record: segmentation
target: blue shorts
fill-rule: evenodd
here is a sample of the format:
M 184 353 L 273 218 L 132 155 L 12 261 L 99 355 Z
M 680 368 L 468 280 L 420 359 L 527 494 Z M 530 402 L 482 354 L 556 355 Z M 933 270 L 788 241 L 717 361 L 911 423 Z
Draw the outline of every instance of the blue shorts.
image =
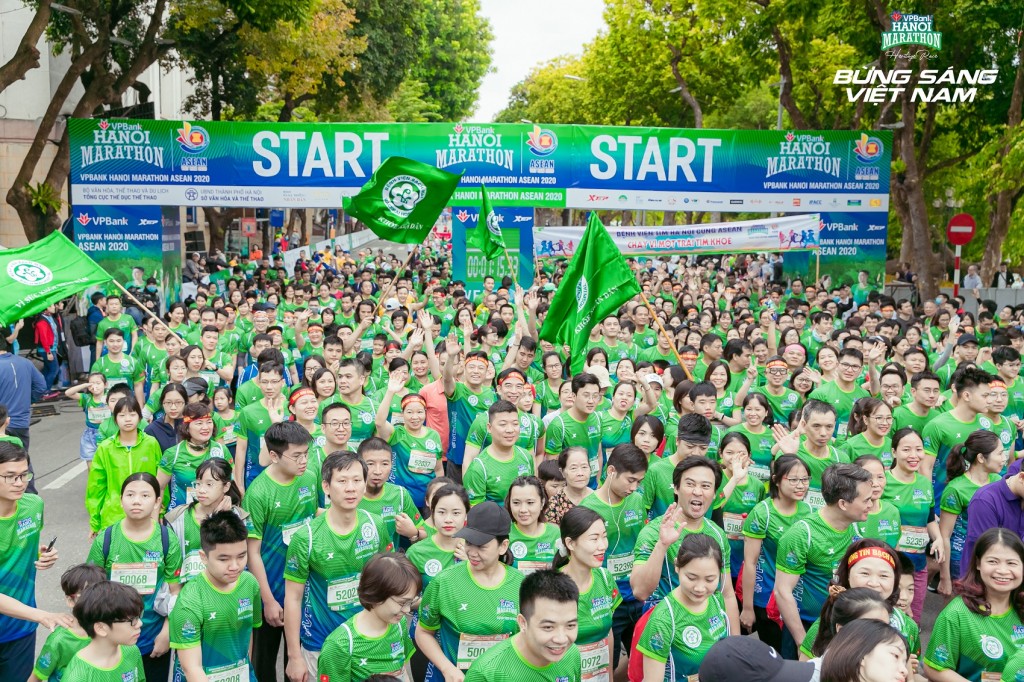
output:
M 97 449 L 98 429 L 86 427 L 82 434 L 80 442 L 80 459 L 86 462 L 91 462 Z

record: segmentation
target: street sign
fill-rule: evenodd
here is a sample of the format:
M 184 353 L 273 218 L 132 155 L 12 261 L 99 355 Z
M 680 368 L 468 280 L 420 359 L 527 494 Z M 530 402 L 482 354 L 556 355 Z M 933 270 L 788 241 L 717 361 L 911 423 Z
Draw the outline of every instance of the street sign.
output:
M 968 244 L 973 238 L 976 232 L 976 225 L 975 220 L 970 214 L 964 213 L 959 213 L 950 218 L 947 228 L 947 237 L 951 244 L 958 246 L 963 246 Z

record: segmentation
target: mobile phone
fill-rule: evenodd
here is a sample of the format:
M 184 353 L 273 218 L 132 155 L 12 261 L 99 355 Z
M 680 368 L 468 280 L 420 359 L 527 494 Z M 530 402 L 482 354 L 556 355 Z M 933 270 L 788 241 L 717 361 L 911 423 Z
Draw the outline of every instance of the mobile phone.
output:
M 57 536 L 55 536 L 46 548 L 45 552 L 49 552 L 52 551 L 53 547 L 54 547 L 57 540 Z

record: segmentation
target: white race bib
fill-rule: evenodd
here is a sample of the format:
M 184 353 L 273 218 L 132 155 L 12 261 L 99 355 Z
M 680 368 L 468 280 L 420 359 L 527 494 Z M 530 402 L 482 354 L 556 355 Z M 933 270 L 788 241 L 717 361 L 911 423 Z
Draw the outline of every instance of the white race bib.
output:
M 286 524 L 281 528 L 282 540 L 287 547 L 290 543 L 291 539 L 300 528 L 307 524 L 307 519 L 303 519 L 301 520 Z
M 238 664 L 212 672 L 207 672 L 207 678 L 208 682 L 248 682 L 250 678 L 249 673 L 249 665 L 246 661 Z
M 410 472 L 418 474 L 428 474 L 435 470 L 437 462 L 437 456 L 436 454 L 420 450 L 411 450 L 408 465 Z
M 582 671 L 581 679 L 590 682 L 609 682 L 610 676 L 610 636 L 591 644 L 578 646 L 581 655 Z
M 811 510 L 816 512 L 825 506 L 825 502 L 822 494 L 820 490 L 809 489 L 806 496 L 805 500 L 811 509 Z
M 340 578 L 328 581 L 327 590 L 327 600 L 329 608 L 333 611 L 340 611 L 348 608 L 358 603 L 358 596 L 357 592 L 359 583 L 359 575 L 345 578 Z
M 607 567 L 614 577 L 618 578 L 628 575 L 632 570 L 635 558 L 633 553 L 612 555 L 607 557 Z
M 199 576 L 206 567 L 199 555 L 198 550 L 190 553 L 184 558 L 181 573 L 181 577 L 186 580 L 194 578 Z
M 492 647 L 504 640 L 508 638 L 508 634 L 489 635 L 477 636 L 461 633 L 459 643 L 457 657 L 457 667 L 461 670 L 468 670 L 471 664 Z
M 930 539 L 926 527 L 920 527 L 903 525 L 901 528 L 901 535 L 896 549 L 907 553 L 920 554 L 924 552 Z
M 157 589 L 158 567 L 158 562 L 140 562 L 127 564 L 123 563 L 114 563 L 111 568 L 111 580 L 134 588 L 142 595 L 153 594 Z
M 770 479 L 770 470 L 769 466 L 752 463 L 748 469 L 748 473 L 757 479 L 763 482 L 768 482 Z
M 543 570 L 551 567 L 551 562 L 535 561 L 518 561 L 515 568 L 525 575 L 528 575 L 539 570 Z
M 735 540 L 742 539 L 742 529 L 745 517 L 741 514 L 727 512 L 723 512 L 723 518 L 724 528 L 729 540 Z

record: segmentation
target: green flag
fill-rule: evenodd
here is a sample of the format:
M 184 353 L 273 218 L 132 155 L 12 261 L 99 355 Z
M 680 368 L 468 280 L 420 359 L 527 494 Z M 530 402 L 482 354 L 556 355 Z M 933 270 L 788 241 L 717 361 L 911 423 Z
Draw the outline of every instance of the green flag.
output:
M 624 303 L 640 293 L 640 288 L 633 273 L 595 212 L 591 212 L 587 227 L 559 285 L 539 334 L 540 338 L 558 345 L 569 344 L 572 356 L 571 370 L 574 375 L 581 370 L 585 360 L 584 351 L 592 328 L 606 316 L 614 312 Z
M 0 324 L 6 325 L 42 311 L 51 304 L 79 292 L 87 287 L 111 280 L 111 276 L 60 232 L 56 232 L 28 246 L 15 249 L 0 251 Z
M 420 244 L 427 236 L 457 187 L 461 176 L 443 171 L 433 166 L 402 157 L 389 157 L 378 167 L 370 181 L 365 184 L 356 195 L 345 199 L 344 210 L 362 222 L 381 239 L 404 244 Z
M 502 236 L 497 214 L 493 210 L 485 186 L 481 185 L 482 202 L 476 227 L 467 236 L 467 246 L 473 246 L 481 251 L 488 260 L 498 258 L 505 250 L 505 244 Z

